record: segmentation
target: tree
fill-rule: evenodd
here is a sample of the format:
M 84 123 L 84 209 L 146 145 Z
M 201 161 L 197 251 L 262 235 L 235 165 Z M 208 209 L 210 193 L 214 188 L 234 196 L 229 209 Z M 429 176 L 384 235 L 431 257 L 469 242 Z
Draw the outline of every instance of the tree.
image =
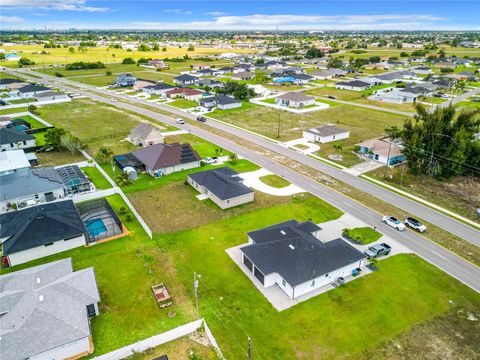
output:
M 151 49 L 147 44 L 143 43 L 141 43 L 138 47 L 138 51 L 151 51 Z
M 35 61 L 31 60 L 27 58 L 21 58 L 18 62 L 19 67 L 34 65 L 35 65 Z
M 112 71 L 109 69 L 108 70 L 107 69 L 105 73 L 107 76 L 111 76 L 112 75 Z
M 133 183 L 134 182 L 130 179 L 128 174 L 122 171 L 115 177 L 115 181 L 118 186 L 122 187 L 127 186 Z
M 156 43 L 153 43 L 152 48 L 152 50 L 157 51 L 159 50 L 159 46 L 158 43 L 154 42 Z
M 122 64 L 134 64 L 136 63 L 134 59 L 131 57 L 126 57 L 128 58 L 125 58 L 122 60 Z
M 324 52 L 317 48 L 313 46 L 307 50 L 305 54 L 305 58 L 310 59 L 316 58 L 320 58 L 324 57 Z
M 113 151 L 111 151 L 108 147 L 102 146 L 104 147 L 100 147 L 96 155 L 96 160 L 100 163 L 106 163 L 110 161 L 113 155 Z
M 343 146 L 340 144 L 334 144 L 333 147 L 336 152 L 341 152 L 343 150 Z
M 229 155 L 229 162 L 232 164 L 237 164 L 238 162 L 238 155 L 234 153 L 233 153 Z
M 38 114 L 37 109 L 37 107 L 35 105 L 31 104 L 30 104 L 27 109 L 28 111 L 29 112 L 33 114 Z
M 480 111 L 476 109 L 465 109 L 459 110 L 452 106 L 444 108 L 437 108 L 434 112 L 430 112 L 422 106 L 417 104 L 417 114 L 414 119 L 407 119 L 404 124 L 401 137 L 404 145 L 403 153 L 406 157 L 408 167 L 413 174 L 417 174 L 431 176 L 439 180 L 449 179 L 460 174 L 467 174 L 480 178 L 480 174 L 477 169 L 480 165 L 480 149 L 479 140 L 475 141 L 475 135 L 480 129 Z
M 61 135 L 60 143 L 62 147 L 70 151 L 73 155 L 75 152 L 85 148 L 85 146 L 80 140 L 78 137 L 76 137 L 69 133 L 65 133 L 62 137 Z
M 167 50 L 166 46 L 165 48 L 164 46 L 162 49 L 162 52 L 166 52 Z
M 190 44 L 187 49 L 187 51 L 194 51 L 195 49 L 194 45 Z
M 68 52 L 72 54 L 76 51 L 75 50 L 73 47 L 69 47 L 68 51 L 70 51 Z
M 402 134 L 402 131 L 396 124 L 385 129 L 385 133 L 388 137 L 390 139 L 393 141 L 400 138 Z
M 338 58 L 330 57 L 328 61 L 327 66 L 329 69 L 334 68 L 342 68 L 343 66 L 343 61 Z
M 64 129 L 60 128 L 54 128 L 47 130 L 47 131 L 44 136 L 44 138 L 45 146 L 53 148 L 54 150 L 58 150 L 61 146 L 61 139 L 66 133 Z
M 231 81 L 227 81 L 224 86 L 223 88 L 218 90 L 218 93 L 226 95 L 233 95 L 236 99 L 243 100 L 247 100 L 247 101 L 251 98 L 255 96 L 255 94 L 254 90 L 248 87 L 247 84 Z
M 63 77 L 65 76 L 61 73 L 57 71 L 57 72 L 54 73 L 55 76 L 61 78 L 59 77 Z

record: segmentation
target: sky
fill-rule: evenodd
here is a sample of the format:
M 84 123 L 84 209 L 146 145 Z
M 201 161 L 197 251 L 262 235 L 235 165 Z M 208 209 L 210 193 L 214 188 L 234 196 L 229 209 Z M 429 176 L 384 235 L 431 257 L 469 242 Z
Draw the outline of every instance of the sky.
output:
M 281 0 L 249 0 L 245 1 L 229 0 L 206 1 L 198 0 L 188 1 L 136 0 L 0 0 L 0 29 L 135 29 L 158 30 L 176 29 L 185 30 L 349 30 L 480 30 L 480 0 L 456 1 L 431 0 L 427 1 L 398 0 L 338 0 L 334 1 L 312 0 L 307 1 Z

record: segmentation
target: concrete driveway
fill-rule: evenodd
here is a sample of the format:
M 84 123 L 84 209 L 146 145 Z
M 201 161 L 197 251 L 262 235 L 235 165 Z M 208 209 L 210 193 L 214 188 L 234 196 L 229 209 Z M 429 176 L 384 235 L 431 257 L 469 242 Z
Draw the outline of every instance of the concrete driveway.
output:
M 298 151 L 306 155 L 313 153 L 320 150 L 320 146 L 316 144 L 311 142 L 304 138 L 299 138 L 301 139 L 297 139 L 286 142 L 283 144 L 287 147 L 293 148 Z M 296 147 L 296 145 L 303 145 L 309 147 L 306 149 L 301 149 Z
M 368 159 L 368 160 L 363 161 L 360 163 L 344 169 L 342 170 L 344 171 L 351 174 L 355 176 L 359 176 L 365 173 L 379 168 L 385 165 L 377 161 L 372 160 Z
M 264 193 L 275 196 L 290 196 L 295 194 L 304 192 L 304 190 L 295 185 L 291 184 L 287 186 L 282 188 L 278 188 L 270 186 L 261 181 L 259 178 L 268 175 L 272 175 L 272 173 L 267 170 L 263 168 L 252 172 L 246 172 L 239 175 L 244 180 L 244 184 L 249 187 Z

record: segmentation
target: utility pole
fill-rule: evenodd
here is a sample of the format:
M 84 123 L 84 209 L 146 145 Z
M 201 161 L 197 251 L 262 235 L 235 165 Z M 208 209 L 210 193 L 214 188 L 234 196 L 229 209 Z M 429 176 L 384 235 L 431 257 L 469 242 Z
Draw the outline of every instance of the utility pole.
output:
M 194 274 L 194 282 L 193 280 L 194 291 L 196 306 L 197 317 L 198 319 L 200 318 L 199 314 L 198 297 L 198 290 L 199 280 L 201 277 L 199 274 L 197 278 L 197 275 L 195 271 Z
M 251 360 L 251 339 L 252 338 L 248 337 L 248 343 L 247 358 L 249 360 Z
M 277 134 L 277 138 L 280 138 L 280 134 L 281 122 L 281 111 L 279 111 L 278 114 L 278 119 Z

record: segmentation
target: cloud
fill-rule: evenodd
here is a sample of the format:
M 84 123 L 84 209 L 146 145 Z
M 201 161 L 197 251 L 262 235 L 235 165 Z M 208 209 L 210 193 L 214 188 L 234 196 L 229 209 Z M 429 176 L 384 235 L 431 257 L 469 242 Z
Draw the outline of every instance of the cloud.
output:
M 6 9 L 39 9 L 46 10 L 69 11 L 96 12 L 105 12 L 109 10 L 108 8 L 104 7 L 99 7 L 87 6 L 86 3 L 87 0 L 0 0 L 0 5 Z
M 334 16 L 312 15 L 276 15 L 254 14 L 253 15 L 237 16 L 215 16 L 214 19 L 205 21 L 178 22 L 146 22 L 142 21 L 132 22 L 131 25 L 135 27 L 147 29 L 185 29 L 206 30 L 211 29 L 234 30 L 270 30 L 277 27 L 281 30 L 306 30 L 317 29 L 330 30 L 389 29 L 393 30 L 418 29 L 426 29 L 439 28 L 438 22 L 446 19 L 437 16 L 425 14 L 387 14 L 365 15 L 346 15 Z
M 220 16 L 225 15 L 228 13 L 218 11 L 214 11 L 212 12 L 208 12 L 204 14 L 214 16 Z
M 164 12 L 169 13 L 173 13 L 183 15 L 191 15 L 192 13 L 193 12 L 189 10 L 177 9 L 165 9 Z
M 17 16 L 6 16 L 0 15 L 0 23 L 20 23 L 26 21 L 22 18 Z

